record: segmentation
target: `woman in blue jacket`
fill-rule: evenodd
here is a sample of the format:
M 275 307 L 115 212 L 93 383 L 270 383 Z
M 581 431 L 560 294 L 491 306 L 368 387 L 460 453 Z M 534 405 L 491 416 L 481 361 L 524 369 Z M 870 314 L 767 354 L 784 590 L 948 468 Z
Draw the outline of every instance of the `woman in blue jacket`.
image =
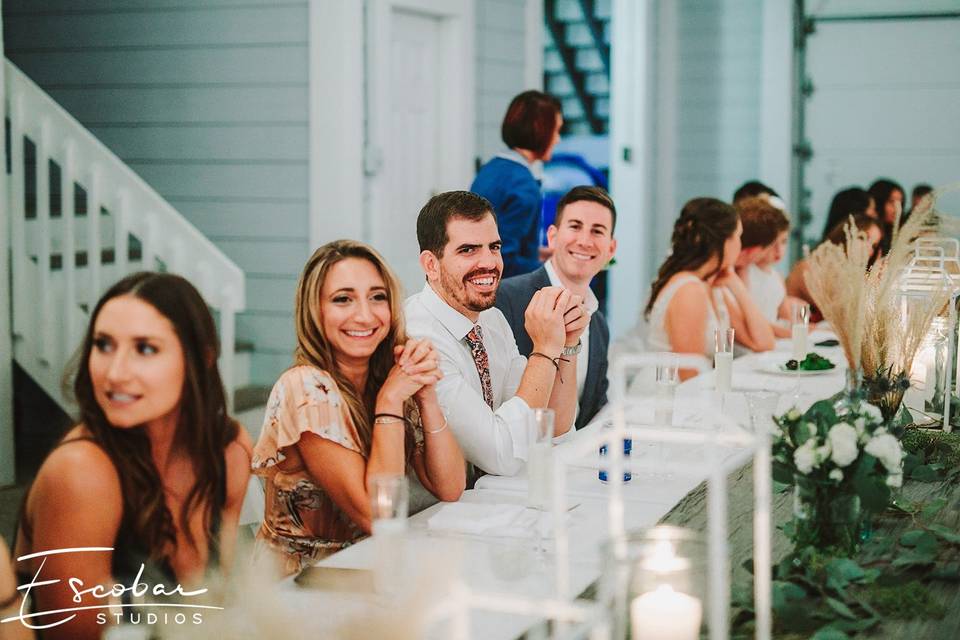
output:
M 559 141 L 563 121 L 560 102 L 552 96 L 538 91 L 527 91 L 518 95 L 511 101 L 503 121 L 501 131 L 502 138 L 509 150 L 499 154 L 482 166 L 471 186 L 471 191 L 485 197 L 493 204 L 502 241 L 503 278 L 533 271 L 540 267 L 539 234 L 542 200 L 540 182 L 534 174 L 534 162 L 549 161 L 555 146 Z

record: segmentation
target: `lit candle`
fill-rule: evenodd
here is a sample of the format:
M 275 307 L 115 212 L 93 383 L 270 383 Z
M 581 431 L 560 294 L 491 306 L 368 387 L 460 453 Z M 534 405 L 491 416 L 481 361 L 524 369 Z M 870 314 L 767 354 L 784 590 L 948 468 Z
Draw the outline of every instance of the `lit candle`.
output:
M 631 619 L 632 639 L 637 640 L 696 640 L 699 636 L 702 617 L 702 606 L 699 599 L 673 590 L 669 585 L 661 585 L 653 591 L 641 595 L 631 602 Z

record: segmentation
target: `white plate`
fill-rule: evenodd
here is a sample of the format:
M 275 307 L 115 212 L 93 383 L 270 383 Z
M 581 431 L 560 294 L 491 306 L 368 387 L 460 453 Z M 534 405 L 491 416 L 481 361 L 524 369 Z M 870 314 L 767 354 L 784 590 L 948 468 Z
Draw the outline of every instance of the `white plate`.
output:
M 836 361 L 831 359 L 834 363 L 834 367 L 830 369 L 818 370 L 791 370 L 786 368 L 786 361 L 779 356 L 775 359 L 767 359 L 760 368 L 759 370 L 765 373 L 770 373 L 778 375 L 798 376 L 812 376 L 828 374 L 837 372 L 838 368 Z

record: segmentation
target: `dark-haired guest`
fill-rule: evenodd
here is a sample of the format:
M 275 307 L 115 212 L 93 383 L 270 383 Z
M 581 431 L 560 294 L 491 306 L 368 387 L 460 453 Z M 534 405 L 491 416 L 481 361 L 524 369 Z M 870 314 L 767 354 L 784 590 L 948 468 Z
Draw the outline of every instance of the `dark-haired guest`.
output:
M 508 151 L 499 154 L 481 167 L 469 190 L 486 198 L 493 206 L 503 244 L 502 250 L 504 278 L 533 271 L 540 267 L 539 233 L 542 203 L 539 161 L 550 161 L 554 148 L 559 141 L 563 120 L 560 102 L 552 96 L 538 91 L 526 91 L 513 98 L 502 121 L 501 135 Z
M 732 202 L 735 204 L 744 199 L 753 197 L 776 198 L 775 205 L 782 209 L 782 201 L 777 193 L 771 188 L 760 181 L 752 180 L 744 183 L 734 192 Z
M 899 184 L 889 179 L 881 178 L 873 183 L 868 190 L 875 202 L 882 228 L 883 236 L 880 247 L 880 255 L 885 255 L 889 250 L 893 237 L 895 225 L 897 229 L 902 222 L 901 218 L 905 199 L 905 192 Z
M 913 212 L 923 203 L 925 198 L 933 192 L 933 188 L 931 185 L 924 183 L 920 183 L 913 187 L 911 194 L 911 203 L 910 210 L 904 214 L 901 220 L 901 227 Z
M 89 593 L 76 597 L 66 578 L 77 578 L 87 589 L 95 585 L 133 584 L 143 566 L 139 581 L 154 585 L 196 584 L 208 569 L 228 566 L 233 553 L 241 504 L 250 474 L 250 445 L 243 429 L 227 415 L 224 389 L 216 363 L 219 349 L 214 322 L 202 297 L 188 281 L 170 274 L 140 273 L 126 277 L 107 291 L 92 311 L 73 387 L 81 418 L 49 455 L 26 496 L 15 548 L 16 557 L 47 550 L 97 546 L 109 550 L 63 553 L 25 560 L 18 566 L 21 582 L 46 578 L 61 582 L 31 589 L 34 610 L 42 611 L 108 604 Z M 49 638 L 96 638 L 105 630 L 94 609 L 76 612 L 76 619 L 44 631 Z M 41 617 L 36 623 L 52 622 Z
M 743 232 L 741 239 L 742 247 L 736 266 L 737 272 L 746 285 L 753 300 L 771 325 L 774 335 L 779 338 L 791 337 L 790 329 L 779 322 L 779 318 L 788 318 L 790 299 L 786 295 L 784 279 L 773 267 L 785 256 L 790 221 L 787 214 L 762 197 L 740 199 L 734 206 L 740 216 Z
M 647 340 L 651 350 L 702 355 L 713 354 L 715 329 L 734 327 L 737 342 L 750 349 L 760 351 L 772 349 L 775 342 L 772 329 L 734 269 L 741 247 L 742 225 L 736 210 L 730 205 L 714 198 L 695 198 L 685 204 L 674 226 L 671 252 L 659 269 L 645 311 L 649 324 Z M 680 374 L 684 379 L 695 374 L 693 370 L 683 370 Z
M 858 187 L 852 186 L 837 192 L 832 199 L 823 231 L 821 242 L 827 239 L 828 234 L 836 228 L 838 224 L 844 223 L 851 216 L 865 216 L 876 219 L 878 215 L 873 197 L 866 191 Z
M 465 463 L 438 403 L 435 385 L 442 378 L 436 353 L 429 339 L 406 339 L 399 281 L 382 257 L 367 244 L 341 239 L 318 248 L 304 267 L 297 288 L 295 311 L 297 346 L 294 366 L 284 372 L 271 391 L 262 431 L 254 451 L 253 467 L 267 482 L 265 517 L 258 535 L 258 548 L 275 554 L 281 574 L 293 574 L 371 532 L 371 510 L 367 480 L 373 476 L 415 474 L 424 488 L 440 500 L 457 501 L 465 486 Z
M 874 250 L 874 257 L 878 253 L 882 237 L 880 221 L 863 214 L 857 214 L 840 221 L 830 230 L 823 242 L 831 242 L 838 245 L 846 245 L 846 229 L 848 221 L 852 218 L 856 230 L 865 234 L 869 240 Z M 788 296 L 801 299 L 811 305 L 811 319 L 818 322 L 821 318 L 814 301 L 806 285 L 805 276 L 809 266 L 808 259 L 803 259 L 795 263 L 785 282 Z
M 607 381 L 609 331 L 606 321 L 599 311 L 599 302 L 590 288 L 590 282 L 610 261 L 616 249 L 616 241 L 613 235 L 616 219 L 616 209 L 610 196 L 601 187 L 577 186 L 564 195 L 558 203 L 555 221 L 548 230 L 548 241 L 553 254 L 539 270 L 502 281 L 497 293 L 496 306 L 502 311 L 513 331 L 520 353 L 528 357 L 533 350 L 533 343 L 524 326 L 524 313 L 534 293 L 548 286 L 562 287 L 580 296 L 584 301 L 585 310 L 591 315 L 589 324 L 582 334 L 578 355 L 577 381 L 578 409 L 575 425 L 578 429 L 588 424 L 607 401 Z

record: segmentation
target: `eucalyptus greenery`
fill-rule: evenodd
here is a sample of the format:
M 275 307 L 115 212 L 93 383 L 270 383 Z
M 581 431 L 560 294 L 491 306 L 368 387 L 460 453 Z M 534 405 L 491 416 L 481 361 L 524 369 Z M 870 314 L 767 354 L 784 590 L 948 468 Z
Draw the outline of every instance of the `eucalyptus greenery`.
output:
M 934 582 L 960 582 L 960 532 L 932 521 L 948 502 L 944 499 L 937 499 L 929 503 L 898 510 L 899 515 L 910 519 L 909 528 L 905 532 L 892 534 L 877 533 L 852 557 L 843 557 L 811 547 L 797 548 L 773 568 L 773 607 L 776 636 L 786 638 L 845 639 L 863 632 L 882 633 L 882 624 L 888 620 L 941 619 L 947 611 L 930 587 Z M 733 636 L 737 638 L 752 637 L 754 615 L 752 593 L 746 589 L 734 589 Z M 752 559 L 742 564 L 747 571 L 752 571 Z

